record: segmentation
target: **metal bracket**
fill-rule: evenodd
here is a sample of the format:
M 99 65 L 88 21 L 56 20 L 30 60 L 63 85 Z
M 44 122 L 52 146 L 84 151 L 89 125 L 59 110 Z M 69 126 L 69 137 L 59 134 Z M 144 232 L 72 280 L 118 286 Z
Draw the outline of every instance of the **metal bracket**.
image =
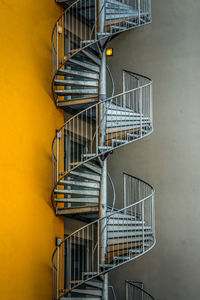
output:
M 57 131 L 56 129 L 57 137 L 57 138 L 61 139 L 62 135 L 62 132 L 61 131 Z
M 61 238 L 57 237 L 56 238 L 56 246 L 59 246 L 61 244 L 63 240 Z

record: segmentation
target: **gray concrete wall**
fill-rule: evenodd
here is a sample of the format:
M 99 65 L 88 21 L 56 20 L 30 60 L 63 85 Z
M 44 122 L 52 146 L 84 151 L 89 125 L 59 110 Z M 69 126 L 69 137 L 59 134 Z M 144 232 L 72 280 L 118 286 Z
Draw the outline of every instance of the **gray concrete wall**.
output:
M 109 170 L 118 188 L 124 171 L 142 178 L 155 186 L 156 190 L 156 217 L 157 245 L 150 253 L 139 259 L 120 268 L 109 275 L 110 283 L 114 285 L 120 300 L 124 299 L 124 279 L 136 279 L 144 281 L 147 287 L 158 300 L 195 300 L 200 299 L 200 15 L 200 1 L 194 0 L 152 0 L 153 21 L 152 25 L 122 34 L 113 41 L 111 45 L 114 49 L 114 56 L 109 61 L 117 82 L 121 79 L 119 70 L 125 68 L 151 77 L 154 81 L 153 89 L 154 117 L 155 132 L 147 138 L 120 149 L 109 156 Z

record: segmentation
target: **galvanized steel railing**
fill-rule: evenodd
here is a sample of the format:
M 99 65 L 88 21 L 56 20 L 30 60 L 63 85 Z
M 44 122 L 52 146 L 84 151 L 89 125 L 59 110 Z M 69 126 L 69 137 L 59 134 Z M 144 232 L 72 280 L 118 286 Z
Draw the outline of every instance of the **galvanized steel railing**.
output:
M 124 87 L 125 91 L 100 103 L 93 105 L 77 114 L 68 120 L 61 129 L 58 130 L 53 142 L 53 181 L 55 187 L 63 177 L 82 164 L 87 161 L 103 155 L 117 148 L 142 138 L 148 135 L 153 131 L 152 116 L 152 82 L 149 78 L 136 74 L 130 72 L 124 71 L 126 78 Z
M 125 174 L 124 179 L 126 183 L 125 188 L 127 192 L 132 191 L 132 203 L 128 206 L 110 213 L 105 217 L 97 220 L 79 229 L 66 237 L 56 249 L 53 256 L 53 283 L 54 299 L 58 299 L 85 282 L 109 271 L 129 261 L 133 260 L 147 252 L 154 246 L 155 242 L 154 211 L 154 190 L 152 186 L 145 182 L 135 177 Z M 127 203 L 127 199 L 123 200 Z
M 101 7 L 97 4 L 97 0 L 77 0 L 69 6 L 59 18 L 54 26 L 52 34 L 52 72 L 53 74 L 52 89 L 55 101 L 58 97 L 54 92 L 54 80 L 59 78 L 59 69 L 62 69 L 67 61 L 74 56 L 92 45 L 97 43 L 102 40 L 108 40 L 120 32 L 151 23 L 151 0 L 125 0 L 116 1 L 116 5 L 119 9 L 119 15 L 117 20 L 115 11 L 115 20 L 112 19 L 113 13 L 109 0 L 105 1 L 103 6 Z M 102 14 L 106 21 L 100 24 L 100 18 L 102 21 Z
M 142 282 L 127 280 L 125 281 L 126 293 L 126 300 L 155 300 L 155 298 L 150 294 L 146 291 L 145 292 L 143 284 Z

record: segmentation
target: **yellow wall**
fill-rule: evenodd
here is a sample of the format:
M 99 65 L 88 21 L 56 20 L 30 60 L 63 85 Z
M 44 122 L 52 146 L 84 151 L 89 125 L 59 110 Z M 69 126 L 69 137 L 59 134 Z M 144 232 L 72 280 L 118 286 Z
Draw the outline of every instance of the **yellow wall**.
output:
M 55 236 L 63 236 L 63 220 L 55 216 L 50 204 L 51 184 L 51 144 L 55 131 L 63 122 L 63 112 L 56 109 L 51 94 L 51 32 L 54 24 L 61 11 L 58 5 L 52 0 L 28 0 L 24 1 L 16 0 L 0 0 L 0 7 L 0 120 L 1 141 L 0 166 L 1 198 L 0 231 L 0 298 L 6 300 L 14 299 L 19 300 L 51 300 L 51 286 L 52 282 L 51 271 L 51 257 L 55 244 Z

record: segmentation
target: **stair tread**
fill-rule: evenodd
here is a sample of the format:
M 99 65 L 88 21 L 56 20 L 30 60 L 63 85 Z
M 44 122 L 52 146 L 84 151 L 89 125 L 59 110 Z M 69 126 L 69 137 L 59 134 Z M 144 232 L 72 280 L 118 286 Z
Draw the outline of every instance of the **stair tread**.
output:
M 90 289 L 92 290 L 86 289 L 88 290 L 82 289 L 73 289 L 72 292 L 75 293 L 83 294 L 87 295 L 102 296 L 102 291 L 100 290 Z
M 70 177 L 71 175 L 73 176 L 87 179 L 99 182 L 101 181 L 101 177 L 95 173 L 95 175 L 93 174 L 87 173 L 83 172 L 85 173 L 75 171 L 71 171 L 70 173 Z
M 54 192 L 56 194 L 62 194 L 77 195 L 93 196 L 99 196 L 99 191 L 97 190 L 91 190 L 87 189 L 83 190 L 78 190 L 72 189 L 74 190 L 70 189 L 72 190 L 68 189 L 70 190 L 62 189 L 55 189 Z
M 98 98 L 95 94 L 95 96 L 90 95 L 89 97 L 84 97 L 78 98 L 67 100 L 63 100 L 57 101 L 57 106 L 60 107 L 65 107 L 70 106 L 83 104 L 92 103 L 98 102 Z
M 98 82 L 96 81 L 88 80 L 90 81 L 82 80 L 72 80 L 68 79 L 70 80 L 60 79 L 55 79 L 54 82 L 55 85 L 66 86 L 64 85 L 75 86 L 92 87 L 98 87 Z
M 66 69 L 60 69 L 57 74 L 63 76 L 79 77 L 83 77 L 89 79 L 98 81 L 99 79 L 99 74 L 97 73 L 88 72 Z
M 99 209 L 98 205 L 86 206 L 86 205 L 84 206 L 79 206 L 64 208 L 59 208 L 56 213 L 58 214 L 56 215 L 65 215 L 82 214 L 86 214 L 95 213 L 99 211 Z
M 62 198 L 58 199 L 60 198 L 55 198 L 54 200 L 55 202 L 66 203 L 89 203 L 87 204 L 91 203 L 98 204 L 99 200 L 98 198 L 91 198 L 85 197 L 87 198 Z
M 101 64 L 101 60 L 96 56 L 87 50 L 85 48 L 84 50 L 83 48 L 82 53 L 86 54 L 84 55 L 86 56 L 92 61 L 95 63 L 100 66 Z
M 70 95 L 90 95 L 88 94 L 96 95 L 97 97 L 98 93 L 98 89 L 96 89 L 90 88 L 92 89 L 85 88 L 83 89 L 79 88 L 81 89 L 61 89 L 55 90 L 55 92 L 56 94 L 61 96 Z
M 97 183 L 89 181 L 85 182 L 87 181 L 82 182 L 84 181 L 67 180 L 60 180 L 58 184 L 59 185 L 67 185 L 71 186 L 86 187 L 90 188 L 99 189 L 100 187 L 99 183 Z
M 96 73 L 99 73 L 100 70 L 99 67 L 98 67 L 95 65 L 90 64 L 88 63 L 82 62 L 78 60 L 74 59 L 69 59 L 69 62 L 73 64 L 77 65 L 86 69 L 92 71 Z

